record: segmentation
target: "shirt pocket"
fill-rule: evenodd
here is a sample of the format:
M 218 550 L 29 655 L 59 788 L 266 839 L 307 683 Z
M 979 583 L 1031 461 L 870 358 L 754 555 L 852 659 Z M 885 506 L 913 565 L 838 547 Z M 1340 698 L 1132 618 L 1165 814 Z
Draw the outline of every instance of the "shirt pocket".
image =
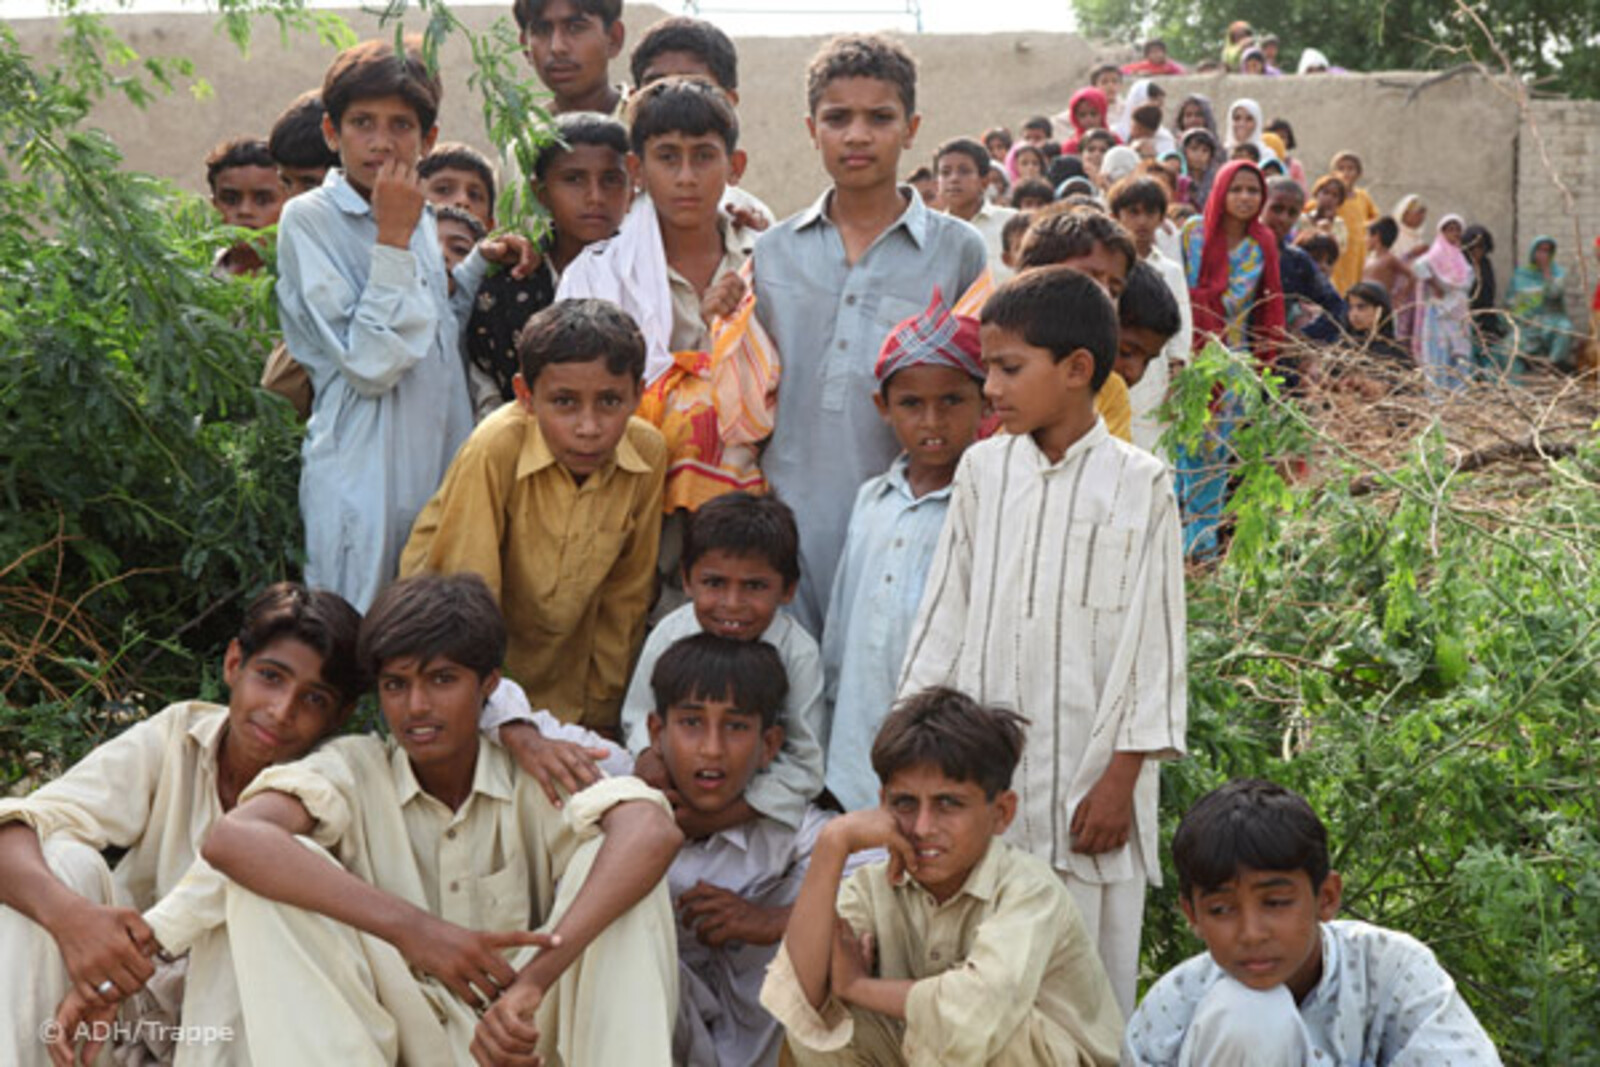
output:
M 1090 522 L 1075 522 L 1070 527 L 1067 545 L 1065 594 L 1069 603 L 1080 607 L 1105 611 L 1125 611 L 1131 600 L 1137 569 L 1138 530 Z
M 580 626 L 591 610 L 591 603 L 622 553 L 630 534 L 627 530 L 586 530 L 577 530 L 565 535 L 559 563 L 554 578 L 542 599 L 543 615 L 542 628 L 554 635 L 569 634 Z
M 530 930 L 535 926 L 528 871 L 525 866 L 513 863 L 497 871 L 482 877 L 477 881 L 478 911 L 485 931 L 498 932 Z
M 831 411 L 845 411 L 853 400 L 866 401 L 877 389 L 875 369 L 883 344 L 896 325 L 921 313 L 926 305 L 888 295 L 869 294 L 859 297 L 852 295 L 839 302 L 840 318 L 836 323 L 832 342 L 826 353 L 826 367 L 823 391 L 823 407 Z

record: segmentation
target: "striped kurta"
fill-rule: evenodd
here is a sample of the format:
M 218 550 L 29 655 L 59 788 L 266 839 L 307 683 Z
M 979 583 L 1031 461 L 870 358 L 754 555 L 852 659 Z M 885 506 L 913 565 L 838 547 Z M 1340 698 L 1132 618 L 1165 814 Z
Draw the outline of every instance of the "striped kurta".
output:
M 1029 718 L 1028 739 L 1014 783 L 1021 803 L 1006 838 L 1075 878 L 1101 885 L 1143 877 L 1159 885 L 1157 830 L 1158 761 L 1182 754 L 1186 729 L 1185 608 L 1179 518 L 1165 465 L 1146 452 L 1112 437 L 1099 420 L 1053 465 L 1029 436 L 1002 435 L 976 444 L 965 453 L 954 479 L 949 512 L 908 649 L 900 696 L 933 685 L 951 685 L 982 701 L 1011 707 Z M 1073 852 L 1069 827 L 1076 806 L 1104 773 L 1115 751 L 1142 752 L 1148 756 L 1135 790 L 1131 844 L 1094 857 Z

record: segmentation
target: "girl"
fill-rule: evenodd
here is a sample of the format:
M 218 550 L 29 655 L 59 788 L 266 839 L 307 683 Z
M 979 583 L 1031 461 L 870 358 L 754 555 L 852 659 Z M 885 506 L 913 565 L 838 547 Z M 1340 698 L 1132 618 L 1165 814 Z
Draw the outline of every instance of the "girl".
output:
M 1319 179 L 1313 187 L 1312 200 L 1308 205 L 1306 215 L 1317 229 L 1334 237 L 1339 247 L 1339 256 L 1329 274 L 1331 283 L 1341 295 L 1362 278 L 1366 257 L 1365 221 L 1359 218 L 1361 210 L 1358 204 L 1349 199 L 1347 184 L 1337 176 L 1330 174 Z
M 1203 127 L 1196 127 L 1184 132 L 1182 143 L 1184 162 L 1184 172 L 1189 182 L 1187 201 L 1198 211 L 1203 211 L 1210 194 L 1219 165 L 1219 145 L 1214 134 Z
M 1259 152 L 1263 147 L 1260 137 L 1262 132 L 1262 109 L 1254 99 L 1242 98 L 1233 102 L 1228 111 L 1230 127 L 1230 134 L 1227 141 L 1227 148 L 1231 151 L 1239 145 L 1247 143 L 1254 144 Z
M 1280 143 L 1282 149 L 1278 154 L 1286 165 L 1288 175 L 1304 188 L 1307 180 L 1305 170 L 1300 160 L 1292 154 L 1297 148 L 1297 142 L 1291 124 L 1285 119 L 1276 117 L 1267 127 L 1264 137 L 1275 136 Z
M 1507 308 L 1517 328 L 1509 335 L 1515 345 L 1515 356 L 1544 357 L 1561 369 L 1569 369 L 1572 361 L 1573 323 L 1565 309 L 1566 271 L 1554 263 L 1557 244 L 1550 236 L 1538 236 L 1531 244 L 1527 262 L 1516 268 L 1506 295 Z
M 1108 104 L 1106 94 L 1097 88 L 1088 87 L 1077 90 L 1070 99 L 1068 113 L 1075 134 L 1062 145 L 1065 154 L 1080 154 L 1081 140 L 1089 130 L 1107 128 Z
M 1470 374 L 1472 348 L 1469 301 L 1474 272 L 1459 247 L 1465 224 L 1459 215 L 1447 214 L 1440 221 L 1435 239 L 1427 252 L 1416 260 L 1414 268 L 1420 287 L 1412 349 L 1432 389 L 1458 388 Z
M 1022 142 L 1013 146 L 1008 154 L 1005 167 L 1013 185 L 1021 181 L 1044 178 L 1047 171 L 1047 162 L 1043 151 L 1035 145 Z
M 1213 138 L 1217 138 L 1217 129 L 1212 107 L 1209 98 L 1201 94 L 1192 94 L 1184 99 L 1180 105 L 1176 123 L 1177 134 L 1181 138 L 1191 129 L 1202 128 L 1210 132 Z

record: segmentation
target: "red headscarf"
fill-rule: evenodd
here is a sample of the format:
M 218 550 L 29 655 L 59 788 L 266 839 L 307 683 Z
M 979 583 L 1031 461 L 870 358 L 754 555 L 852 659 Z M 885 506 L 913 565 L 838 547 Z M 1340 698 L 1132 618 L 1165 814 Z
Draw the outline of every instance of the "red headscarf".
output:
M 1266 201 L 1266 181 L 1257 165 L 1245 159 L 1227 163 L 1215 177 L 1204 211 L 1202 256 L 1198 282 L 1190 286 L 1194 332 L 1194 351 L 1203 349 L 1212 336 L 1226 336 L 1227 318 L 1222 300 L 1229 283 L 1230 255 L 1222 224 L 1226 215 L 1227 192 L 1235 175 L 1244 170 L 1254 174 L 1261 186 L 1263 208 Z M 1262 249 L 1263 267 L 1250 317 L 1250 349 L 1258 362 L 1269 363 L 1275 359 L 1277 345 L 1284 335 L 1285 311 L 1279 265 L 1279 252 L 1275 235 L 1258 218 L 1250 220 L 1247 233 Z
M 1076 132 L 1074 136 L 1063 144 L 1063 154 L 1076 154 L 1083 136 L 1092 128 L 1109 128 L 1109 105 L 1106 95 L 1099 88 L 1085 87 L 1076 91 L 1070 99 L 1067 114 Z M 1100 127 L 1086 127 L 1080 124 L 1077 114 L 1079 104 L 1086 101 L 1097 105 L 1102 118 Z

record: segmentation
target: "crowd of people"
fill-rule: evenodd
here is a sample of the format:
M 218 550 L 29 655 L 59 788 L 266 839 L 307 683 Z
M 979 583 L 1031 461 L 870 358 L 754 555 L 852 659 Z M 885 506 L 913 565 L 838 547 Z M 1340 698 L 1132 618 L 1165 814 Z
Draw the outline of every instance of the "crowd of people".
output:
M 1204 96 L 1168 105 L 1153 77 L 1179 70 L 1151 41 L 1125 99 L 1117 67 L 1100 68 L 1060 115 L 944 142 L 907 182 L 918 125 L 916 63 L 901 45 L 873 35 L 831 40 L 806 69 L 807 129 L 830 181 L 810 207 L 783 221 L 742 188 L 737 53 L 709 22 L 672 17 L 647 29 L 630 50 L 628 87 L 608 76 L 626 41 L 619 0 L 516 0 L 514 12 L 558 134 L 525 175 L 437 135 L 440 84 L 411 43 L 375 40 L 345 50 L 262 140 L 230 140 L 206 160 L 215 205 L 242 235 L 216 258 L 218 276 L 265 270 L 257 229 L 274 224 L 281 334 L 262 379 L 306 418 L 301 484 L 306 584 L 274 584 L 254 599 L 222 665 L 229 703 L 181 702 L 138 724 L 29 797 L 0 801 L 0 945 L 17 966 L 0 1010 L 25 1062 L 71 1062 L 74 1051 L 213 1063 L 753 1064 L 1498 1063 L 1494 1048 L 1431 951 L 1402 933 L 1337 918 L 1341 891 L 1322 822 L 1300 797 L 1268 781 L 1231 782 L 1194 805 L 1170 842 L 1184 914 L 1207 950 L 1137 995 L 1146 888 L 1161 879 L 1158 767 L 1186 750 L 1185 560 L 1221 550 L 1229 403 L 1199 447 L 1162 453 L 1163 397 L 1193 351 L 1217 341 L 1309 389 L 1326 378 L 1317 346 L 1355 347 L 1446 390 L 1484 368 L 1571 358 L 1555 241 L 1536 240 L 1497 317 L 1489 233 L 1446 213 L 1426 239 L 1427 205 L 1410 196 L 1383 215 L 1362 189 L 1363 160 L 1343 151 L 1308 188 L 1289 125 L 1238 99 L 1218 119 Z M 541 246 L 495 227 L 500 182 L 527 181 L 552 224 Z M 370 687 L 389 736 L 335 736 Z M 1229 35 L 1238 63 L 1273 74 L 1277 42 Z

